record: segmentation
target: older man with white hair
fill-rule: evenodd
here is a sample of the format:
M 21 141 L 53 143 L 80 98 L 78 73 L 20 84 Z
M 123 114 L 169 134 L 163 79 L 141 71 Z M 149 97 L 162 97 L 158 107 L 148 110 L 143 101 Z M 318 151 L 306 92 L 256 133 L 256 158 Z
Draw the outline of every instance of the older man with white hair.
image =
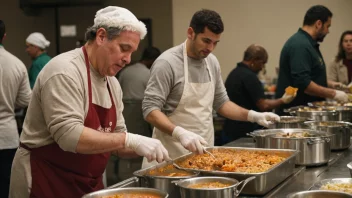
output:
M 26 40 L 26 51 L 32 60 L 32 64 L 29 69 L 28 74 L 29 76 L 30 86 L 33 90 L 34 84 L 39 73 L 43 68 L 50 60 L 51 58 L 46 52 L 46 48 L 49 47 L 50 43 L 44 36 L 43 34 L 38 32 L 34 32 L 29 35 Z
M 130 62 L 132 53 L 136 50 L 140 42 L 145 36 L 147 32 L 145 25 L 140 21 L 128 10 L 124 8 L 110 6 L 98 11 L 95 16 L 94 25 L 87 30 L 86 35 L 87 42 L 83 47 L 64 53 L 53 58 L 42 70 L 33 89 L 33 96 L 29 106 L 20 140 L 20 146 L 16 153 L 12 169 L 10 189 L 10 197 L 14 198 L 35 197 L 54 197 L 77 198 L 83 195 L 103 188 L 102 176 L 111 152 L 116 153 L 120 156 L 144 156 L 150 161 L 156 160 L 160 162 L 169 158 L 168 153 L 159 140 L 149 138 L 127 132 L 122 114 L 123 106 L 121 88 L 115 76 L 120 69 Z

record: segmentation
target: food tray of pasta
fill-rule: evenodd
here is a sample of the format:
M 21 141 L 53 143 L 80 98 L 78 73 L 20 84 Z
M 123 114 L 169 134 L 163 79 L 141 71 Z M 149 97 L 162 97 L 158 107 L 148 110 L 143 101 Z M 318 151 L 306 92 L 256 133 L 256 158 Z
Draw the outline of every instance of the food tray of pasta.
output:
M 174 159 L 175 165 L 179 169 L 190 171 L 199 171 L 204 176 L 222 176 L 235 178 L 240 181 L 252 176 L 257 177 L 247 184 L 245 188 L 243 189 L 242 194 L 254 195 L 261 195 L 265 194 L 288 177 L 294 173 L 295 163 L 295 158 L 299 151 L 287 149 L 268 149 L 256 148 L 234 147 L 209 147 L 205 149 L 215 155 L 215 158 L 207 154 L 197 155 L 192 153 L 184 155 L 178 158 Z

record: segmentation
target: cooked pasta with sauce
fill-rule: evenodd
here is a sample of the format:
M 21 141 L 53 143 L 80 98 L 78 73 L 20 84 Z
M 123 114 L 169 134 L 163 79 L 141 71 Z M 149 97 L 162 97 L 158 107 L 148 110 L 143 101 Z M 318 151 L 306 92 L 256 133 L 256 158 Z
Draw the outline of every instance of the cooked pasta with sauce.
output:
M 187 187 L 190 188 L 201 189 L 214 188 L 224 188 L 230 186 L 231 186 L 231 184 L 227 184 L 216 181 L 214 182 L 209 182 L 196 184 L 192 184 Z
M 216 170 L 217 171 L 237 172 L 250 173 L 256 173 L 265 172 L 273 166 L 285 160 L 285 157 L 280 156 L 276 154 L 271 153 L 262 151 L 234 150 L 230 149 L 216 149 L 211 152 L 216 157 L 214 158 L 208 154 L 194 155 L 180 162 L 176 162 L 180 167 L 184 168 L 201 170 L 212 171 Z

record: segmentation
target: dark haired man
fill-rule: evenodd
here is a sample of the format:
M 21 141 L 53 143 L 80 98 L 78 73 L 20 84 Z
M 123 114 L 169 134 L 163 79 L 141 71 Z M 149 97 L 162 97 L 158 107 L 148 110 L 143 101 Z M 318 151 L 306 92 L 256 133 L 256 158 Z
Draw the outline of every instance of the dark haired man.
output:
M 324 38 L 329 32 L 329 28 L 331 25 L 332 14 L 330 10 L 324 6 L 320 5 L 314 5 L 306 13 L 304 18 L 303 27 L 299 29 L 297 33 L 290 37 L 283 47 L 280 57 L 280 67 L 277 85 L 276 98 L 281 97 L 284 93 L 286 87 L 291 86 L 298 88 L 297 97 L 289 104 L 283 105 L 278 108 L 277 113 L 281 115 L 284 114 L 282 109 L 300 105 L 307 105 L 308 102 L 319 101 L 328 98 L 343 102 L 348 102 L 348 95 L 342 91 L 327 88 L 327 83 L 326 66 L 319 48 L 319 42 L 323 42 Z
M 19 138 L 15 116 L 15 108 L 22 108 L 27 107 L 31 97 L 31 90 L 29 84 L 29 80 L 26 67 L 19 59 L 10 53 L 4 48 L 3 43 L 6 33 L 5 23 L 0 19 L 0 93 L 0 110 L 1 114 L 0 119 L 0 191 L 0 197 L 9 197 L 9 190 L 11 167 L 17 149 L 19 145 Z
M 10 198 L 39 197 L 58 197 L 77 198 L 94 191 L 100 190 L 104 188 L 102 176 L 105 169 L 111 152 L 115 152 L 120 156 L 137 156 L 136 154 L 146 157 L 150 160 L 156 160 L 160 162 L 168 158 L 167 151 L 158 140 L 127 132 L 122 113 L 123 109 L 121 88 L 115 76 L 120 69 L 130 62 L 131 56 L 147 33 L 145 25 L 140 21 L 127 9 L 114 6 L 109 6 L 98 11 L 95 16 L 94 25 L 87 30 L 86 35 L 87 42 L 84 46 L 59 55 L 50 60 L 40 73 L 33 89 L 33 97 L 29 105 L 20 140 L 20 146 L 16 153 L 11 173 Z
M 219 41 L 224 28 L 221 17 L 215 11 L 203 9 L 195 13 L 191 19 L 190 26 L 187 31 L 187 38 L 185 42 L 164 52 L 154 63 L 151 70 L 151 76 L 147 86 L 143 102 L 143 113 L 147 121 L 154 125 L 153 137 L 160 140 L 169 152 L 171 158 L 175 158 L 190 151 L 198 153 L 203 153 L 204 145 L 214 146 L 214 136 L 213 119 L 212 115 L 213 109 L 225 117 L 230 119 L 255 122 L 261 125 L 268 126 L 268 120 L 279 120 L 278 116 L 272 113 L 260 113 L 253 111 L 249 111 L 229 101 L 221 76 L 219 61 L 212 53 Z M 153 165 L 144 159 L 143 163 L 143 167 L 147 167 Z

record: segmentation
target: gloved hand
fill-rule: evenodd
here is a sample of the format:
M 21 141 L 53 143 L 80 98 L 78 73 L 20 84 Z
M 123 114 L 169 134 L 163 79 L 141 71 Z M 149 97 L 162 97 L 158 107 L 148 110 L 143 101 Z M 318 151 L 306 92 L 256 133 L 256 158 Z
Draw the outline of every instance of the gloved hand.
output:
M 268 127 L 270 123 L 268 122 L 272 121 L 276 121 L 278 122 L 280 121 L 280 117 L 277 115 L 273 113 L 267 112 L 260 113 L 252 110 L 251 109 L 248 113 L 248 115 L 247 120 L 251 122 L 255 122 L 262 126 L 267 127 Z
M 203 154 L 203 145 L 207 145 L 208 144 L 201 136 L 196 134 L 196 133 L 189 131 L 181 127 L 177 126 L 176 126 L 173 131 L 172 136 L 173 137 L 180 141 L 183 147 L 192 152 L 198 153 L 199 154 Z
M 339 90 L 335 90 L 336 93 L 333 99 L 339 102 L 348 102 L 348 95 L 344 92 Z
M 129 133 L 126 132 L 125 145 L 126 147 L 131 149 L 135 151 L 138 155 L 146 157 L 148 159 L 148 163 L 155 160 L 160 163 L 161 162 L 165 160 L 171 160 L 168 154 L 168 152 L 159 140 L 142 136 L 137 134 Z
M 289 95 L 285 93 L 281 98 L 282 101 L 286 104 L 287 104 L 293 101 L 297 94 L 296 92 L 294 95 Z

